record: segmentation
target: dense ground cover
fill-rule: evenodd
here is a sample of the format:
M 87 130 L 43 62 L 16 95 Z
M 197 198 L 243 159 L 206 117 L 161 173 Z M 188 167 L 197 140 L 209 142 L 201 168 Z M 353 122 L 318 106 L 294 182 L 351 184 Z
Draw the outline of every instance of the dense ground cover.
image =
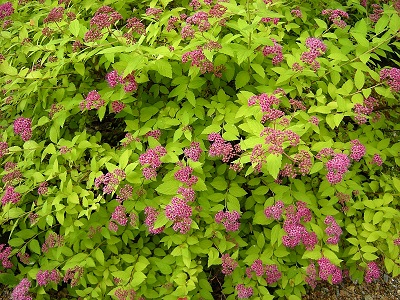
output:
M 270 299 L 279 298 L 300 299 L 308 286 L 315 287 L 320 281 L 338 285 L 344 280 L 372 283 L 383 273 L 376 262 L 380 256 L 387 272 L 394 276 L 400 274 L 399 245 L 400 142 L 399 107 L 400 76 L 399 57 L 400 2 L 342 1 L 169 1 L 30 1 L 21 0 L 1 3 L 0 81 L 2 85 L 0 130 L 1 198 L 0 282 L 13 288 L 12 299 L 50 299 L 55 291 L 68 291 L 69 297 L 88 299 L 212 299 L 216 295 L 234 298 Z

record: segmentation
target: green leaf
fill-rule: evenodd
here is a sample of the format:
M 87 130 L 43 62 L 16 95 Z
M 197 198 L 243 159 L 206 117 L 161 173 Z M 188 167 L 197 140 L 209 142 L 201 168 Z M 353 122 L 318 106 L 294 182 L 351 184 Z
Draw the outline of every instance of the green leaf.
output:
M 265 73 L 264 69 L 261 65 L 253 63 L 252 62 L 251 66 L 254 71 L 263 78 L 265 78 Z
M 224 177 L 218 176 L 219 177 L 215 177 L 211 184 L 214 188 L 220 191 L 224 191 L 226 190 L 228 185 Z
M 0 283 L 7 286 L 13 286 L 17 285 L 19 281 L 15 275 L 16 274 L 4 273 L 0 273 Z
M 210 267 L 212 265 L 216 265 L 221 263 L 222 262 L 220 258 L 219 259 L 219 254 L 218 250 L 213 247 L 210 249 L 208 253 L 208 267 Z
M 372 253 L 378 251 L 378 248 L 377 248 L 373 246 L 368 245 L 366 246 L 361 247 L 361 251 L 368 253 Z
M 240 212 L 240 203 L 238 199 L 230 194 L 228 194 L 227 197 L 227 207 L 229 211 L 235 211 Z
M 132 152 L 132 150 L 125 150 L 122 154 L 119 159 L 119 166 L 121 169 L 125 169 L 126 165 L 127 166 L 129 159 L 130 156 Z
M 83 63 L 77 62 L 75 64 L 74 62 L 74 67 L 78 74 L 81 74 L 79 75 L 84 76 L 85 72 L 85 65 Z
M 364 85 L 365 81 L 365 77 L 363 71 L 362 71 L 358 69 L 355 74 L 354 81 L 356 88 L 360 90 Z
M 72 34 L 76 37 L 79 35 L 80 29 L 80 24 L 78 19 L 74 19 L 76 20 L 71 21 L 69 25 L 69 29 Z
M 136 287 L 140 286 L 147 277 L 143 272 L 135 272 L 132 279 L 131 283 L 132 287 Z
M 168 195 L 176 195 L 178 189 L 181 183 L 175 180 L 170 180 L 172 181 L 167 181 L 159 185 L 156 189 L 157 192 L 161 194 Z
M 102 265 L 104 265 L 105 261 L 104 263 L 104 255 L 103 251 L 99 248 L 97 249 L 96 249 L 95 253 L 95 257 L 98 262 Z
M 172 78 L 172 69 L 171 65 L 168 61 L 164 60 L 158 60 L 155 62 L 156 70 L 160 75 L 161 75 L 165 77 Z
M 282 161 L 282 156 L 281 154 L 277 155 L 273 154 L 271 154 L 267 157 L 266 162 L 267 162 L 266 165 L 268 172 L 274 179 L 277 179 L 280 169 Z
M 250 77 L 247 71 L 240 71 L 236 76 L 235 83 L 236 89 L 239 89 L 243 87 L 249 82 L 250 78 Z

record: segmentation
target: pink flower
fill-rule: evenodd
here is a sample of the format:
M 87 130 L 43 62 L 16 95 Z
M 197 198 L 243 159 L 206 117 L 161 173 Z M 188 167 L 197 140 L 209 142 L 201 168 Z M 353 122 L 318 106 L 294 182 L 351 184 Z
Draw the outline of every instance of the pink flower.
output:
M 24 141 L 28 141 L 31 137 L 32 135 L 31 124 L 32 122 L 30 118 L 18 117 L 14 122 L 14 133 L 20 135 L 21 137 Z
M 238 284 L 236 287 L 236 289 L 238 293 L 238 297 L 239 299 L 243 299 L 250 298 L 253 294 L 253 288 L 251 287 L 247 287 L 247 288 L 242 284 Z
M 221 258 L 222 258 L 222 273 L 226 275 L 228 275 L 232 274 L 234 270 L 238 267 L 238 263 L 232 258 L 231 258 L 229 254 L 223 254 Z
M 368 263 L 365 274 L 365 280 L 367 283 L 371 283 L 373 281 L 380 278 L 380 271 L 378 266 L 375 262 L 371 262 L 369 263 Z

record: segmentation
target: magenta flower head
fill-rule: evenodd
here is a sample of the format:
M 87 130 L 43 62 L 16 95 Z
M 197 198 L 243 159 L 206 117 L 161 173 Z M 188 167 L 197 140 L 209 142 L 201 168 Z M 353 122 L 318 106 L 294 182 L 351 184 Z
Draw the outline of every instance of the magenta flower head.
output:
M 14 300 L 32 300 L 32 298 L 28 293 L 30 286 L 31 288 L 31 284 L 30 282 L 27 278 L 23 278 L 20 282 L 13 290 L 11 295 L 11 299 Z
M 14 9 L 11 2 L 7 2 L 5 3 L 0 5 L 0 19 L 3 19 L 13 14 L 14 10 Z
M 31 124 L 31 120 L 30 118 L 18 117 L 14 122 L 14 133 L 20 135 L 21 137 L 24 141 L 28 141 L 31 137 L 32 135 Z
M 365 274 L 365 280 L 367 283 L 371 283 L 373 281 L 380 278 L 380 271 L 378 266 L 375 262 L 371 262 L 369 263 L 368 263 Z

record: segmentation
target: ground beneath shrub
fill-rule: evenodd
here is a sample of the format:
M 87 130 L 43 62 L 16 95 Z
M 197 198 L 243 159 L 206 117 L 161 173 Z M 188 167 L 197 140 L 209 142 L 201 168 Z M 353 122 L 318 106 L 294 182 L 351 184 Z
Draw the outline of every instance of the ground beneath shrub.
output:
M 308 291 L 307 295 L 303 296 L 302 300 L 376 300 L 396 300 L 400 299 L 400 277 L 393 278 L 384 273 L 378 280 L 372 283 L 355 284 L 350 279 L 346 279 L 342 284 L 336 285 L 331 285 L 328 283 L 319 283 L 315 289 Z

